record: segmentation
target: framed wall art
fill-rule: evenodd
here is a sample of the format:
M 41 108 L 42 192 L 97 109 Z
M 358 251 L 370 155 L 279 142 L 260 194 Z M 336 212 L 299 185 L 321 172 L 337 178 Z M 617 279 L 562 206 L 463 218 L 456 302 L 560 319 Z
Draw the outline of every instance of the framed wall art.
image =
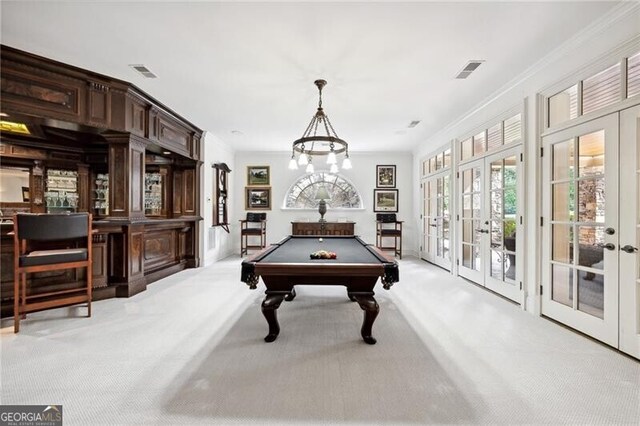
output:
M 396 188 L 396 165 L 377 165 L 376 170 L 376 187 L 381 188 Z
M 260 188 L 246 187 L 245 190 L 245 210 L 271 210 L 271 187 L 264 187 Z
M 247 186 L 270 186 L 270 166 L 247 166 Z
M 398 189 L 374 189 L 374 212 L 398 212 Z

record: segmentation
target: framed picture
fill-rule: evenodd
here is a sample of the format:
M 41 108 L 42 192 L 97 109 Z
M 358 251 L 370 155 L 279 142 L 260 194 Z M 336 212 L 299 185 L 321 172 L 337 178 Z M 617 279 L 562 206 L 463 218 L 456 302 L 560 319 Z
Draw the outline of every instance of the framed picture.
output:
M 398 212 L 398 189 L 374 189 L 374 212 Z
M 270 166 L 247 166 L 247 186 L 258 186 L 263 185 L 267 186 L 270 185 Z
M 396 188 L 396 165 L 377 165 L 376 174 L 377 184 L 376 182 L 376 187 L 381 188 Z
M 245 190 L 245 202 L 246 210 L 257 209 L 267 210 L 271 210 L 271 188 L 269 187 L 258 188 L 246 187 Z
M 22 189 L 22 194 L 23 202 L 30 202 L 30 198 L 29 187 L 23 186 Z

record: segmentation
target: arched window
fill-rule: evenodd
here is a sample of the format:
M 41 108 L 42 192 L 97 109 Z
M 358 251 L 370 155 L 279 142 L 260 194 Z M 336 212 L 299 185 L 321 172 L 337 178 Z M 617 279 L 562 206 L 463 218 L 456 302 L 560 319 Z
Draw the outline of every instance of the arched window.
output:
M 349 182 L 339 175 L 326 172 L 317 172 L 302 177 L 292 185 L 286 195 L 285 202 L 285 208 L 317 208 L 319 200 L 314 199 L 319 188 L 324 185 L 331 199 L 326 200 L 328 208 L 362 208 L 362 200 L 356 188 Z

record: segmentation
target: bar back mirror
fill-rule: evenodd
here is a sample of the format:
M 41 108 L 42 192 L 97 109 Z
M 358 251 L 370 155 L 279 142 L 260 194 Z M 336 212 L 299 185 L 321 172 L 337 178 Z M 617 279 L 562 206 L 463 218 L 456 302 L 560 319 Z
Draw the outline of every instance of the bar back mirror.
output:
M 29 211 L 30 199 L 29 189 L 30 187 L 29 181 L 30 173 L 29 169 L 25 167 L 18 167 L 2 166 L 0 169 L 0 215 L 0 219 L 10 219 L 10 216 L 16 211 Z

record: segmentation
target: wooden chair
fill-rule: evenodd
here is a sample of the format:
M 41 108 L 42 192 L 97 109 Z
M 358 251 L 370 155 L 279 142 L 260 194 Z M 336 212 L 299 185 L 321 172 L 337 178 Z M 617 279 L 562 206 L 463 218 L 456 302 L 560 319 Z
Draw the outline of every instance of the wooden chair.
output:
M 240 220 L 241 226 L 241 251 L 240 255 L 248 254 L 248 249 L 263 249 L 266 245 L 266 213 L 256 213 L 248 212 L 245 220 Z M 260 245 L 249 245 L 248 237 L 260 237 Z
M 402 221 L 398 221 L 396 218 L 396 214 L 391 214 L 386 213 L 384 214 L 376 214 L 376 237 L 377 235 L 376 246 L 382 250 L 394 250 L 394 256 L 398 255 L 401 260 L 402 256 Z M 383 246 L 383 238 L 394 238 L 394 246 Z
M 87 303 L 89 318 L 91 314 L 92 282 L 92 215 L 87 213 L 69 214 L 35 214 L 19 213 L 14 216 L 14 332 L 19 332 L 20 318 L 28 313 L 53 308 L 83 303 Z M 41 272 L 76 268 L 86 268 L 86 279 L 82 286 L 70 289 L 45 291 L 38 292 L 33 289 L 27 293 L 26 278 L 28 273 Z

